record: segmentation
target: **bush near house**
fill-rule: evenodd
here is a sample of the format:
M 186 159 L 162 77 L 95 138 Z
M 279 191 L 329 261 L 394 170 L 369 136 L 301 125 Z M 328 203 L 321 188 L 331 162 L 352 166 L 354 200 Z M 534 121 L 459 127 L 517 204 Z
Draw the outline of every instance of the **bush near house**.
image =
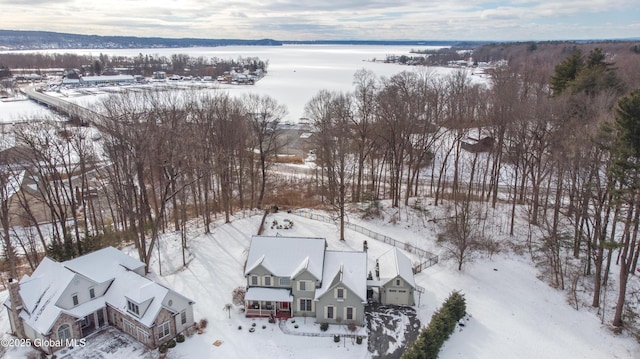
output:
M 464 317 L 466 310 L 466 305 L 464 295 L 459 292 L 455 291 L 447 298 L 441 308 L 435 312 L 427 328 L 423 329 L 415 342 L 402 355 L 402 359 L 437 359 L 440 350 L 442 346 L 454 330 L 458 321 Z

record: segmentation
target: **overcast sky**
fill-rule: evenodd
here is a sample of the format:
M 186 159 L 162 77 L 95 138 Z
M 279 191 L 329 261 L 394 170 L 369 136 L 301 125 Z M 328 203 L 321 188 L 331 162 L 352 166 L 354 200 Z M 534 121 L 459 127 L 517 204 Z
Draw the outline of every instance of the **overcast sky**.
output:
M 640 0 L 479 0 L 442 0 L 438 1 L 378 0 L 118 0 L 0 0 L 0 29 L 13 30 L 39 30 L 82 34 L 135 36 L 148 37 L 240 38 L 244 39 L 311 40 L 377 39 L 388 40 L 521 40 L 600 39 L 640 37 Z

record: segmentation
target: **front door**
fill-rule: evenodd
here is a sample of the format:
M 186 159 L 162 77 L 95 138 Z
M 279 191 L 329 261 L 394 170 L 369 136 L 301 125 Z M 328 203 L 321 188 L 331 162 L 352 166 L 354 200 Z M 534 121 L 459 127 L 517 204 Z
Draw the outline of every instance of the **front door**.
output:
M 290 303 L 288 302 L 280 302 L 280 310 L 285 311 L 289 311 L 290 307 Z

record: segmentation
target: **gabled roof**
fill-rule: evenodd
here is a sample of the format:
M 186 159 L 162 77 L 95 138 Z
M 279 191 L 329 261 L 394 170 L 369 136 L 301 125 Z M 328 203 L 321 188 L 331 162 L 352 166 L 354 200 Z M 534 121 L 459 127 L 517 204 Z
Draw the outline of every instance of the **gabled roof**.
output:
M 367 257 L 365 252 L 337 251 L 331 251 L 327 250 L 325 255 L 325 259 L 323 275 L 323 282 L 322 287 L 316 290 L 316 299 L 318 299 L 334 288 L 341 285 L 346 287 L 364 302 L 366 298 L 367 283 L 366 279 L 367 273 Z
M 170 293 L 169 289 L 163 286 L 133 272 L 121 268 L 115 279 L 104 296 L 105 302 L 120 311 L 127 312 L 127 297 L 138 305 L 150 300 L 149 306 L 143 313 L 141 312 L 138 321 L 147 327 L 152 327 L 155 319 L 163 306 L 162 303 L 166 296 Z
M 163 306 L 163 301 L 169 293 L 179 294 L 133 271 L 145 265 L 111 246 L 68 261 L 60 263 L 46 257 L 41 262 L 31 276 L 25 276 L 20 282 L 20 293 L 24 310 L 20 314 L 21 318 L 32 328 L 43 334 L 49 333 L 53 325 L 62 312 L 77 318 L 81 318 L 108 304 L 124 312 L 127 310 L 127 297 L 139 304 L 148 302 L 149 306 L 137 321 L 150 328 Z M 71 309 L 63 309 L 56 305 L 60 297 L 73 280 L 81 276 L 97 283 L 112 282 L 104 296 L 95 298 Z
M 393 279 L 399 276 L 412 287 L 415 288 L 415 283 L 412 264 L 410 259 L 399 249 L 394 247 L 383 254 L 377 259 L 380 269 L 380 283 L 384 285 Z
M 47 257 L 45 257 L 30 277 L 25 275 L 20 282 L 20 288 L 19 292 L 26 310 L 21 312 L 21 317 L 28 325 L 41 333 L 48 333 L 51 327 L 60 314 L 61 310 L 55 305 L 61 295 L 77 274 L 67 270 L 59 263 Z
M 107 247 L 97 251 L 66 261 L 62 263 L 65 267 L 74 272 L 81 274 L 97 283 L 102 283 L 114 279 L 114 273 L 118 272 L 118 267 L 122 266 L 127 269 L 135 271 L 145 266 L 144 263 L 132 257 L 113 247 Z
M 245 271 L 245 275 L 250 274 L 252 270 L 261 265 L 263 267 L 275 276 L 294 278 L 298 275 L 306 270 L 317 279 L 321 279 L 325 253 L 326 241 L 322 238 L 277 237 L 263 236 L 253 236 L 250 245 Z

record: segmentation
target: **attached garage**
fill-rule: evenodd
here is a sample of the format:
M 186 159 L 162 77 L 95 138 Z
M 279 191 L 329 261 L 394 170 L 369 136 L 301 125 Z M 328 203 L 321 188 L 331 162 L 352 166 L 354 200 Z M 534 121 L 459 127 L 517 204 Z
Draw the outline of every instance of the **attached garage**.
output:
M 376 277 L 375 284 L 379 287 L 381 304 L 389 305 L 410 306 L 415 305 L 414 292 L 415 284 L 412 265 L 410 259 L 399 248 L 394 248 L 380 256 L 377 260 L 375 271 Z
M 386 297 L 385 304 L 404 306 L 409 306 L 413 305 L 413 299 L 409 297 L 412 293 L 412 290 L 402 289 L 387 289 L 386 293 Z

